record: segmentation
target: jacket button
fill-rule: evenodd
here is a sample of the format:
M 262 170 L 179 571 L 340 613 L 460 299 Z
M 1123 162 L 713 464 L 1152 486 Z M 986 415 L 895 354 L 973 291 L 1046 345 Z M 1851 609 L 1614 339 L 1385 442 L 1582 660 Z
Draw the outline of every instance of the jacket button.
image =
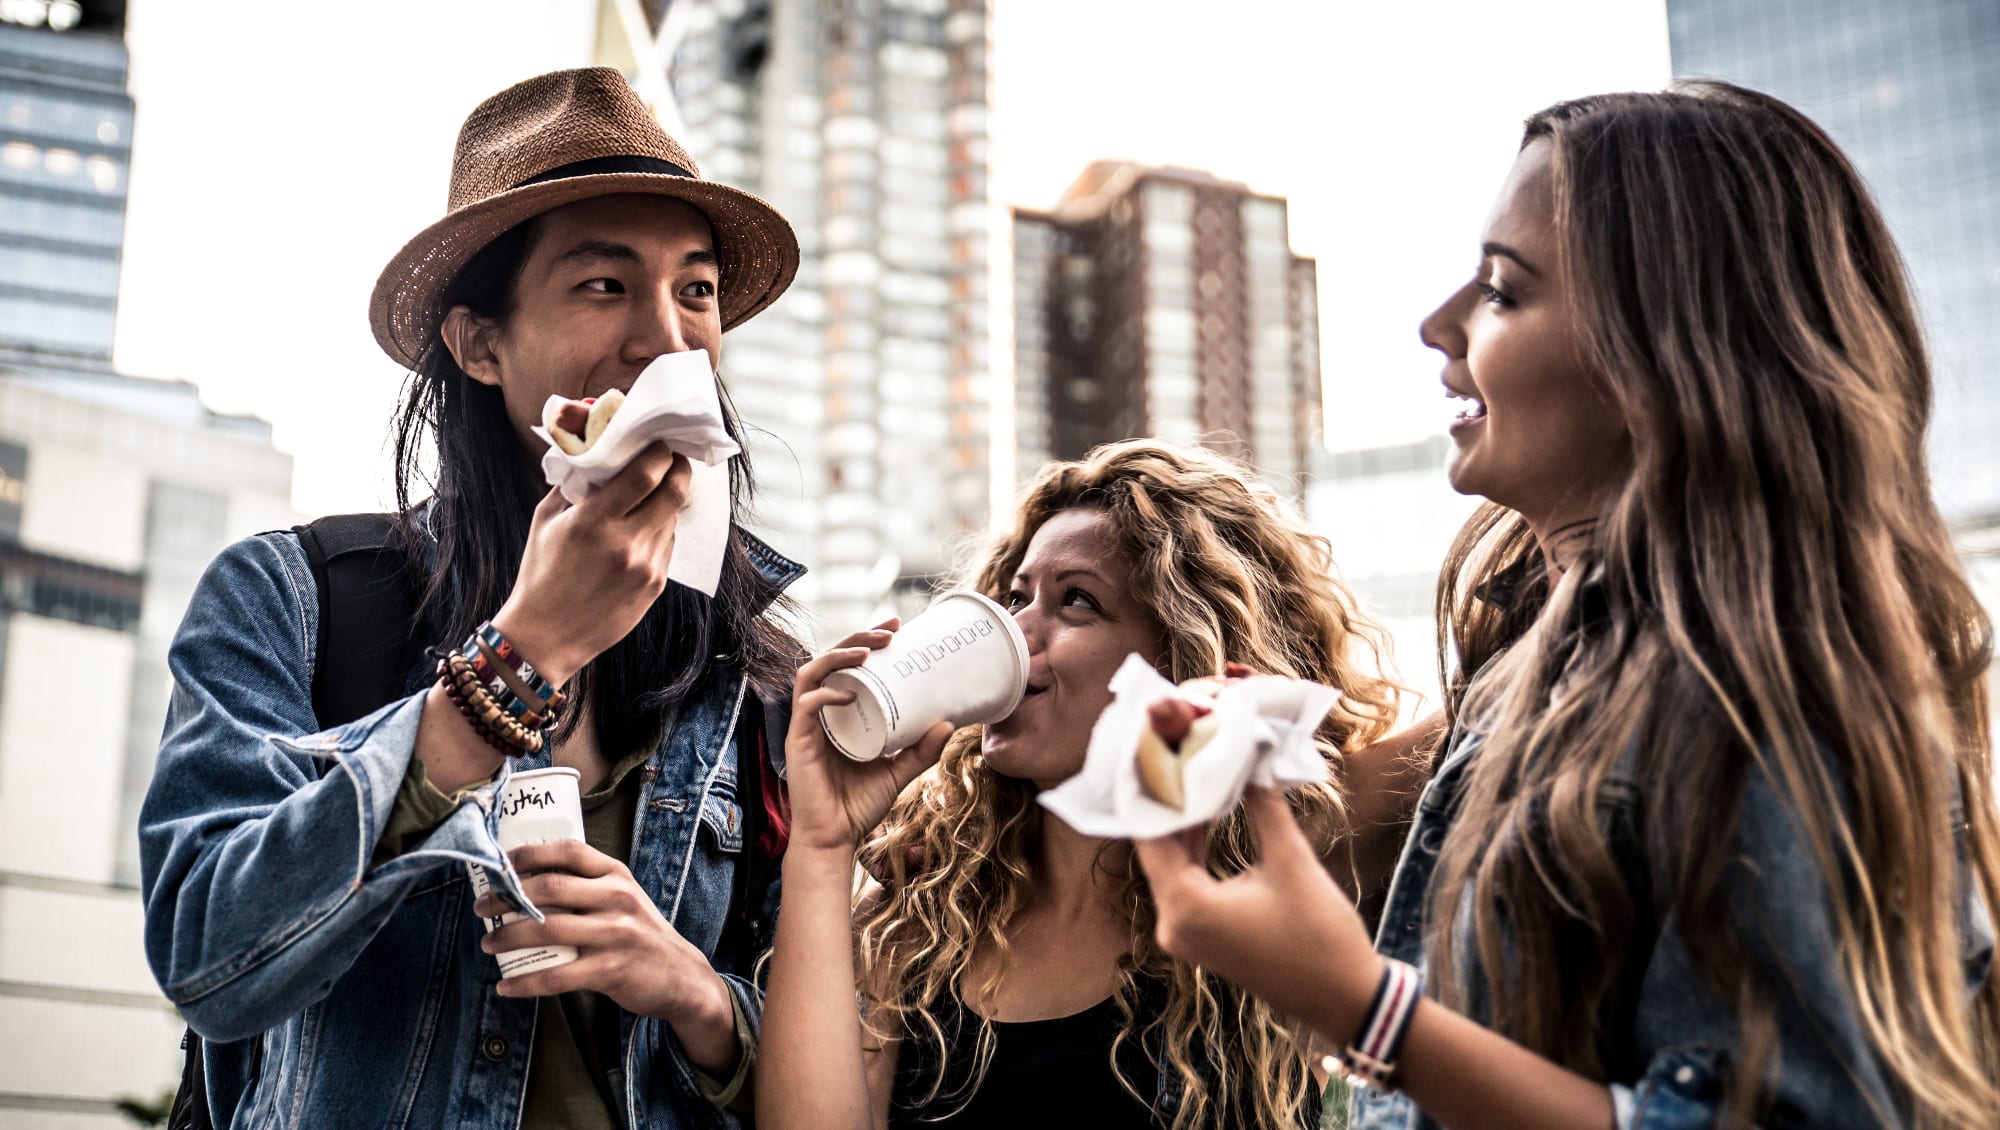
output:
M 486 1058 L 497 1063 L 506 1059 L 509 1052 L 509 1043 L 503 1036 L 493 1034 L 485 1037 L 482 1043 L 481 1049 Z

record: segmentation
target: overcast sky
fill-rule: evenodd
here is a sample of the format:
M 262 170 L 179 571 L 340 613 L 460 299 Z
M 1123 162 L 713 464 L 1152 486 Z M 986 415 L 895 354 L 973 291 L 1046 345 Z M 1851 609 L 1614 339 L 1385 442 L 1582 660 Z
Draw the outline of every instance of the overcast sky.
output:
M 995 4 L 994 177 L 1002 202 L 1046 208 L 1089 161 L 1107 156 L 1202 168 L 1290 200 L 1293 249 L 1318 261 L 1330 446 L 1344 448 L 1410 440 L 1441 430 L 1448 409 L 1436 383 L 1437 361 L 1416 343 L 1415 322 L 1473 267 L 1476 231 L 1517 145 L 1520 120 L 1549 101 L 1603 90 L 1658 88 L 1669 74 L 1661 0 L 1528 0 L 1505 6 L 1456 0 L 1419 4 L 1182 0 L 1007 0 Z M 273 420 L 278 446 L 296 456 L 295 504 L 305 513 L 375 509 L 390 502 L 385 430 L 403 374 L 374 346 L 365 306 L 378 270 L 405 240 L 442 214 L 451 149 L 462 118 L 482 98 L 533 73 L 590 62 L 596 0 L 363 0 L 338 6 L 279 3 L 250 6 L 131 0 L 129 36 L 137 114 L 116 360 L 125 372 L 195 381 L 212 407 Z

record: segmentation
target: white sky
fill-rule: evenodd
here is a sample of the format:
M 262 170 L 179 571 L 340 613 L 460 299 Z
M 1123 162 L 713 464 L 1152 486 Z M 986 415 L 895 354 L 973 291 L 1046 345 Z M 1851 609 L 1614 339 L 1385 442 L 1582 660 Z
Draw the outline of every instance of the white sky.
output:
M 1416 343 L 1415 323 L 1472 268 L 1476 231 L 1517 145 L 1520 119 L 1556 99 L 1612 89 L 1658 88 L 1669 72 L 1662 0 L 1526 0 L 1505 6 L 1461 0 L 1403 3 L 1151 0 L 996 0 L 994 143 L 995 194 L 1005 203 L 1047 208 L 1090 160 L 1112 157 L 1201 168 L 1290 200 L 1293 249 L 1318 259 L 1329 443 L 1337 448 L 1407 441 L 1441 429 L 1448 410 L 1436 384 L 1437 359 Z M 375 509 L 390 502 L 386 430 L 403 374 L 372 343 L 365 308 L 378 270 L 405 240 L 442 214 L 452 144 L 464 115 L 484 97 L 537 72 L 589 63 L 596 0 L 360 0 L 347 4 L 222 5 L 132 0 L 128 33 L 137 113 L 116 358 L 124 372 L 195 381 L 212 407 L 273 420 L 278 446 L 296 456 L 295 504 L 306 513 Z

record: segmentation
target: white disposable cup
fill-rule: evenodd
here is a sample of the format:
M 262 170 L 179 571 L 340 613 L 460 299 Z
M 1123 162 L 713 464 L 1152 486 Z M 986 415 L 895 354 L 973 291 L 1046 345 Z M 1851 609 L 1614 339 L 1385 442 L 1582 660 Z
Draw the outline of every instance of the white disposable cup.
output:
M 823 709 L 821 723 L 835 749 L 851 759 L 863 762 L 914 744 L 939 721 L 948 719 L 960 726 L 995 722 L 1011 714 L 1023 696 L 1028 663 L 1028 645 L 1013 617 L 998 604 L 979 593 L 960 591 L 945 594 L 899 630 L 886 648 L 874 651 L 862 665 L 833 672 L 824 685 L 854 692 L 855 702 Z
M 556 767 L 511 774 L 501 794 L 498 845 L 504 853 L 526 845 L 585 839 L 577 769 Z M 503 952 L 495 954 L 503 979 L 569 963 L 578 957 L 574 946 L 546 945 Z M 492 891 L 491 882 L 482 866 L 467 864 L 476 899 Z M 511 912 L 482 919 L 487 933 L 527 916 Z

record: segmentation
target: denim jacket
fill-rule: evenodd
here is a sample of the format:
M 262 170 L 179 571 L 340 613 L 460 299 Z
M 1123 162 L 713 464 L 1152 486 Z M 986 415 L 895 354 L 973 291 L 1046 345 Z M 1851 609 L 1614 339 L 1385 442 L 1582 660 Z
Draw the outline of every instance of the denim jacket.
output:
M 1775 1101 L 1765 1126 L 1826 1128 L 1893 1126 L 1901 1122 L 1902 1094 L 1873 1050 L 1839 973 L 1834 924 L 1824 878 L 1799 832 L 1788 801 L 1757 773 L 1750 774 L 1734 828 L 1717 828 L 1718 838 L 1733 837 L 1729 906 L 1775 1014 L 1778 1043 Z M 1630 990 L 1605 1021 L 1613 1047 L 1611 1089 L 1619 1130 L 1679 1130 L 1717 1125 L 1737 1034 L 1735 1011 L 1707 988 L 1671 912 L 1657 907 L 1651 936 L 1635 938 L 1622 982 Z M 1376 941 L 1380 953 L 1424 967 L 1425 917 L 1440 848 L 1458 810 L 1466 778 L 1482 742 L 1478 736 L 1461 732 L 1422 795 L 1389 894 Z M 1644 845 L 1640 838 L 1645 799 L 1630 756 L 1612 774 L 1597 802 L 1629 885 L 1644 890 Z M 1994 946 L 1993 924 L 1961 858 L 1961 931 L 1969 996 L 1988 976 Z M 1356 1087 L 1350 1109 L 1351 1130 L 1433 1130 L 1438 1125 L 1403 1095 Z M 1454 930 L 1456 966 L 1469 972 L 1473 1019 L 1484 1022 L 1487 992 L 1472 931 Z
M 237 542 L 214 560 L 200 583 L 170 651 L 173 693 L 155 776 L 142 810 L 140 831 L 148 959 L 163 991 L 205 1041 L 210 1105 L 217 1127 L 458 1127 L 512 1130 L 519 1123 L 537 1002 L 497 996 L 497 963 L 482 950 L 466 863 L 482 864 L 518 899 L 519 879 L 496 845 L 498 782 L 472 791 L 442 823 L 403 854 L 371 869 L 370 860 L 412 757 L 428 673 L 413 672 L 407 697 L 351 723 L 320 732 L 310 695 L 319 609 L 312 576 L 296 535 L 272 532 Z M 671 709 L 661 745 L 645 768 L 629 866 L 674 928 L 710 957 L 754 1026 L 762 996 L 747 978 L 754 953 L 716 953 L 744 845 L 735 726 L 749 687 L 740 671 L 718 664 L 706 685 Z M 683 1051 L 664 1020 L 622 1015 L 623 1103 L 634 1128 L 736 1127 L 737 1119 L 702 1099 Z M 804 571 L 752 540 L 751 561 L 778 590 Z M 789 702 L 764 702 L 766 733 L 784 734 Z M 547 753 L 513 763 L 502 773 L 546 766 Z

